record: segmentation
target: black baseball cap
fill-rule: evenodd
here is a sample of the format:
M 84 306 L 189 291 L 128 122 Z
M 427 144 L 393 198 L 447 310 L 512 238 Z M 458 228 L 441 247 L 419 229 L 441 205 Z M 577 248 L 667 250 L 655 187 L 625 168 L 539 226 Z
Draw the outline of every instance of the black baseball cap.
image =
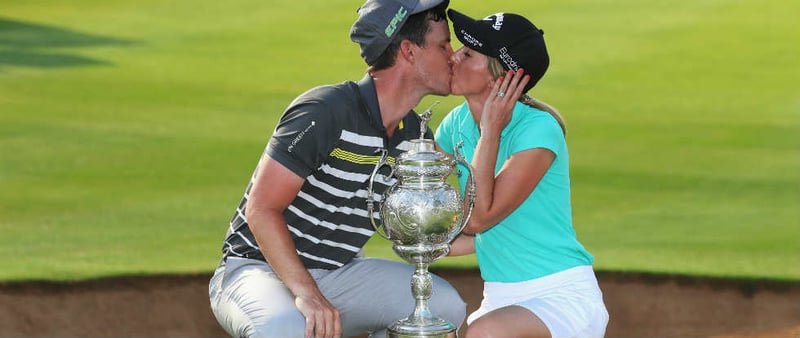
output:
M 360 44 L 361 55 L 368 65 L 372 65 L 382 54 L 410 15 L 419 13 L 437 6 L 442 3 L 449 3 L 449 0 L 368 0 L 357 10 L 358 18 L 351 28 L 350 35 L 351 40 Z
M 544 32 L 523 16 L 510 13 L 499 13 L 488 16 L 481 20 L 475 20 L 453 9 L 448 9 L 448 15 L 453 24 L 453 30 L 458 40 L 464 45 L 483 54 L 499 59 L 505 70 L 511 70 L 516 71 L 521 68 L 531 77 L 523 92 L 529 91 L 541 78 L 545 73 L 549 65 L 549 57 L 543 36 Z

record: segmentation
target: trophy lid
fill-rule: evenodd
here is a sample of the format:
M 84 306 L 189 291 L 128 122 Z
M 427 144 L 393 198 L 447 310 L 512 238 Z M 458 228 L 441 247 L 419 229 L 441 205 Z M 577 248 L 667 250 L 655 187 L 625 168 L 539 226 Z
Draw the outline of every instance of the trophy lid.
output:
M 449 176 L 453 169 L 453 160 L 445 154 L 436 150 L 433 140 L 423 138 L 410 140 L 411 146 L 408 151 L 398 156 L 396 166 L 397 164 L 396 173 L 400 176 L 406 178 L 421 177 L 425 176 L 444 177 Z
M 436 151 L 433 140 L 427 139 L 414 139 L 409 141 L 411 145 L 410 149 L 406 152 L 398 156 L 398 163 L 409 165 L 432 165 L 449 164 L 450 158 L 441 152 Z

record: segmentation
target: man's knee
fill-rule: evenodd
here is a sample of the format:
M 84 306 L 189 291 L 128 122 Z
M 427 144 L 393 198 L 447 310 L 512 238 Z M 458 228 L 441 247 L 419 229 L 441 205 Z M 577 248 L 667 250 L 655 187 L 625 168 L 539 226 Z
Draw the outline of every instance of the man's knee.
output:
M 466 303 L 465 303 L 456 289 L 446 282 L 442 282 L 434 286 L 433 292 L 433 296 L 431 300 L 431 310 L 438 316 L 442 317 L 457 326 L 460 326 L 466 316 Z
M 282 314 L 259 318 L 254 318 L 250 324 L 240 330 L 240 337 L 257 337 L 272 338 L 295 337 L 303 337 L 305 332 L 305 318 L 298 312 L 287 312 Z

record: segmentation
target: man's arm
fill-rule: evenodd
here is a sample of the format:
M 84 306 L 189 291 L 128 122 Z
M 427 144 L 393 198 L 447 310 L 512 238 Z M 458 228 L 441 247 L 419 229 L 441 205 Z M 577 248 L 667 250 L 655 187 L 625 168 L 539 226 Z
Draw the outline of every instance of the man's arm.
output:
M 297 307 L 306 318 L 306 337 L 340 337 L 342 333 L 340 315 L 337 309 L 331 305 L 318 288 L 314 280 L 303 265 L 298 256 L 287 225 L 283 216 L 283 212 L 295 198 L 303 185 L 304 179 L 265 154 L 262 159 L 251 190 L 246 209 L 247 220 L 263 255 L 277 274 L 294 295 Z

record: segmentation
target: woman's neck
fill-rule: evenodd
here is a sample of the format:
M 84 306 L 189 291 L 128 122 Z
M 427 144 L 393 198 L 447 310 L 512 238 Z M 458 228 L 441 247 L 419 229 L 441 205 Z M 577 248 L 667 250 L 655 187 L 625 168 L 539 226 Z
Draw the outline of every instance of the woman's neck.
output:
M 485 102 L 489 95 L 491 91 L 486 91 L 481 93 L 469 95 L 465 95 L 465 100 L 466 98 L 468 108 L 474 120 L 480 130 L 480 122 Z

